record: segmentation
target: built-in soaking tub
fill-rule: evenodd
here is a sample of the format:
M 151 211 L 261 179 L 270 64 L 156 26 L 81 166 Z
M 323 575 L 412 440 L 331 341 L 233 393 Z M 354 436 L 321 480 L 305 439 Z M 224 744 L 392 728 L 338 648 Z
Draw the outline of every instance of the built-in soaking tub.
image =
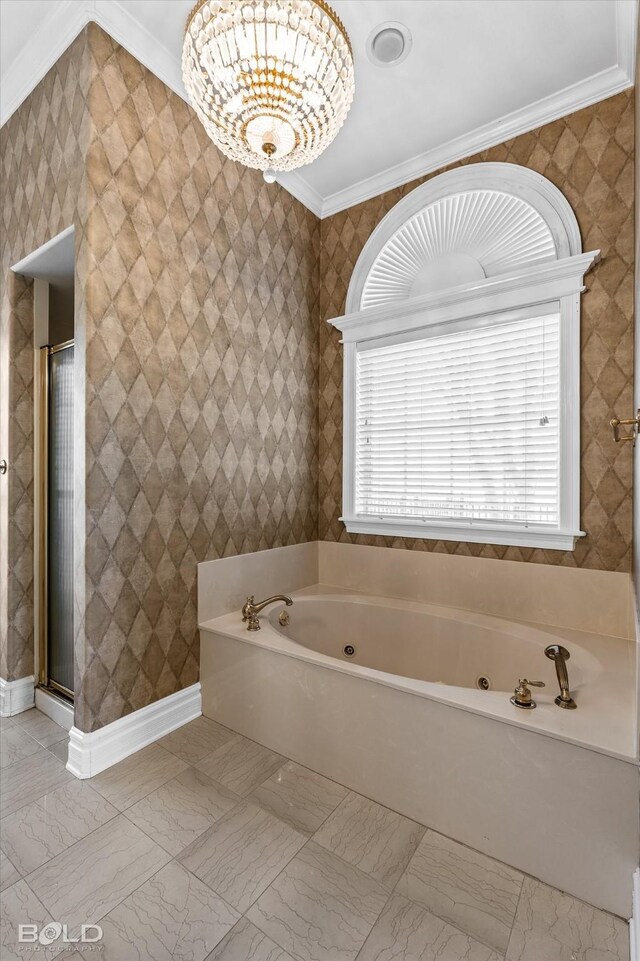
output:
M 314 589 L 295 594 L 292 608 L 279 603 L 260 614 L 261 631 L 248 632 L 239 611 L 201 623 L 201 676 L 204 714 L 402 813 L 606 909 L 629 915 L 631 877 L 637 856 L 637 772 L 634 721 L 634 649 L 629 641 L 563 629 L 559 630 L 429 604 Z M 558 690 L 554 663 L 543 655 L 546 645 L 560 643 L 570 651 L 569 678 L 578 709 L 566 712 L 553 703 Z M 509 699 L 520 677 L 545 681 L 545 689 L 532 689 L 538 706 L 531 712 L 516 708 Z

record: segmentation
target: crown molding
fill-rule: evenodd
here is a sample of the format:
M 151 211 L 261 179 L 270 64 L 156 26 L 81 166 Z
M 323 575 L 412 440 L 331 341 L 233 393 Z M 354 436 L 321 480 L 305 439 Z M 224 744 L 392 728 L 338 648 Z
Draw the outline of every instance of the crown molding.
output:
M 503 116 L 461 136 L 324 198 L 319 216 L 323 219 L 455 162 L 465 158 L 615 95 L 634 85 L 638 23 L 638 0 L 616 0 L 616 30 L 617 66 L 609 68 L 512 113 Z
M 616 94 L 633 85 L 635 70 L 638 0 L 616 0 L 617 65 L 470 132 L 324 198 L 307 181 L 302 170 L 278 175 L 278 182 L 318 217 L 324 218 L 469 156 Z M 88 23 L 94 21 L 182 98 L 188 100 L 182 81 L 180 61 L 128 12 L 118 0 L 64 0 L 53 8 L 30 38 L 29 61 L 38 67 L 26 71 L 21 56 L 17 56 L 2 78 L 0 116 L 0 126 L 5 123 Z
M 324 201 L 320 193 L 306 181 L 300 172 L 296 171 L 278 173 L 277 178 L 277 182 L 295 198 L 298 200 L 319 218 L 325 217 L 324 210 Z
M 323 219 L 462 159 L 499 144 L 612 96 L 632 86 L 633 82 L 624 70 L 617 65 L 536 102 L 493 121 L 435 148 L 324 198 L 321 215 Z

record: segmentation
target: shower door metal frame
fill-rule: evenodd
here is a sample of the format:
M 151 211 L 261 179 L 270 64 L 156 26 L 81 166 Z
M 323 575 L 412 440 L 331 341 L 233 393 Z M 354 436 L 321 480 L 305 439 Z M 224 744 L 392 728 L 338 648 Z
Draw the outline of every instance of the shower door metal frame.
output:
M 73 702 L 74 692 L 49 678 L 48 625 L 48 555 L 49 505 L 48 501 L 49 453 L 49 359 L 51 355 L 75 346 L 75 341 L 72 339 L 57 345 L 47 345 L 39 348 L 39 390 L 40 396 L 38 453 L 41 479 L 37 507 L 40 516 L 39 573 L 37 593 L 38 621 L 38 686 Z

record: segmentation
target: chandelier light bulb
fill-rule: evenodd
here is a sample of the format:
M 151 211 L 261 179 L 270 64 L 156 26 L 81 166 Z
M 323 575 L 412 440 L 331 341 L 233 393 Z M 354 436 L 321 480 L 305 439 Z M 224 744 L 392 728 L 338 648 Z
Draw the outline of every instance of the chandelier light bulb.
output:
M 182 64 L 184 82 L 191 103 L 211 139 L 227 156 L 248 166 L 271 173 L 295 169 L 316 159 L 333 141 L 348 113 L 354 95 L 354 69 L 350 42 L 341 21 L 325 0 L 199 0 L 188 18 L 184 41 Z

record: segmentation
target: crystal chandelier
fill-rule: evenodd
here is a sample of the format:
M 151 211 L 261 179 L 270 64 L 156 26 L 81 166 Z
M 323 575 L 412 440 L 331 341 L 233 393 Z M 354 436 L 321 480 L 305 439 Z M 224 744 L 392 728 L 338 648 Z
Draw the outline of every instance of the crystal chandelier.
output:
M 354 69 L 350 42 L 341 21 L 325 0 L 199 0 L 188 18 L 184 40 L 182 66 L 184 83 L 191 103 L 212 140 L 227 156 L 247 166 L 263 170 L 268 181 L 275 180 L 275 171 L 291 170 L 315 160 L 334 139 L 348 114 L 354 92 Z

